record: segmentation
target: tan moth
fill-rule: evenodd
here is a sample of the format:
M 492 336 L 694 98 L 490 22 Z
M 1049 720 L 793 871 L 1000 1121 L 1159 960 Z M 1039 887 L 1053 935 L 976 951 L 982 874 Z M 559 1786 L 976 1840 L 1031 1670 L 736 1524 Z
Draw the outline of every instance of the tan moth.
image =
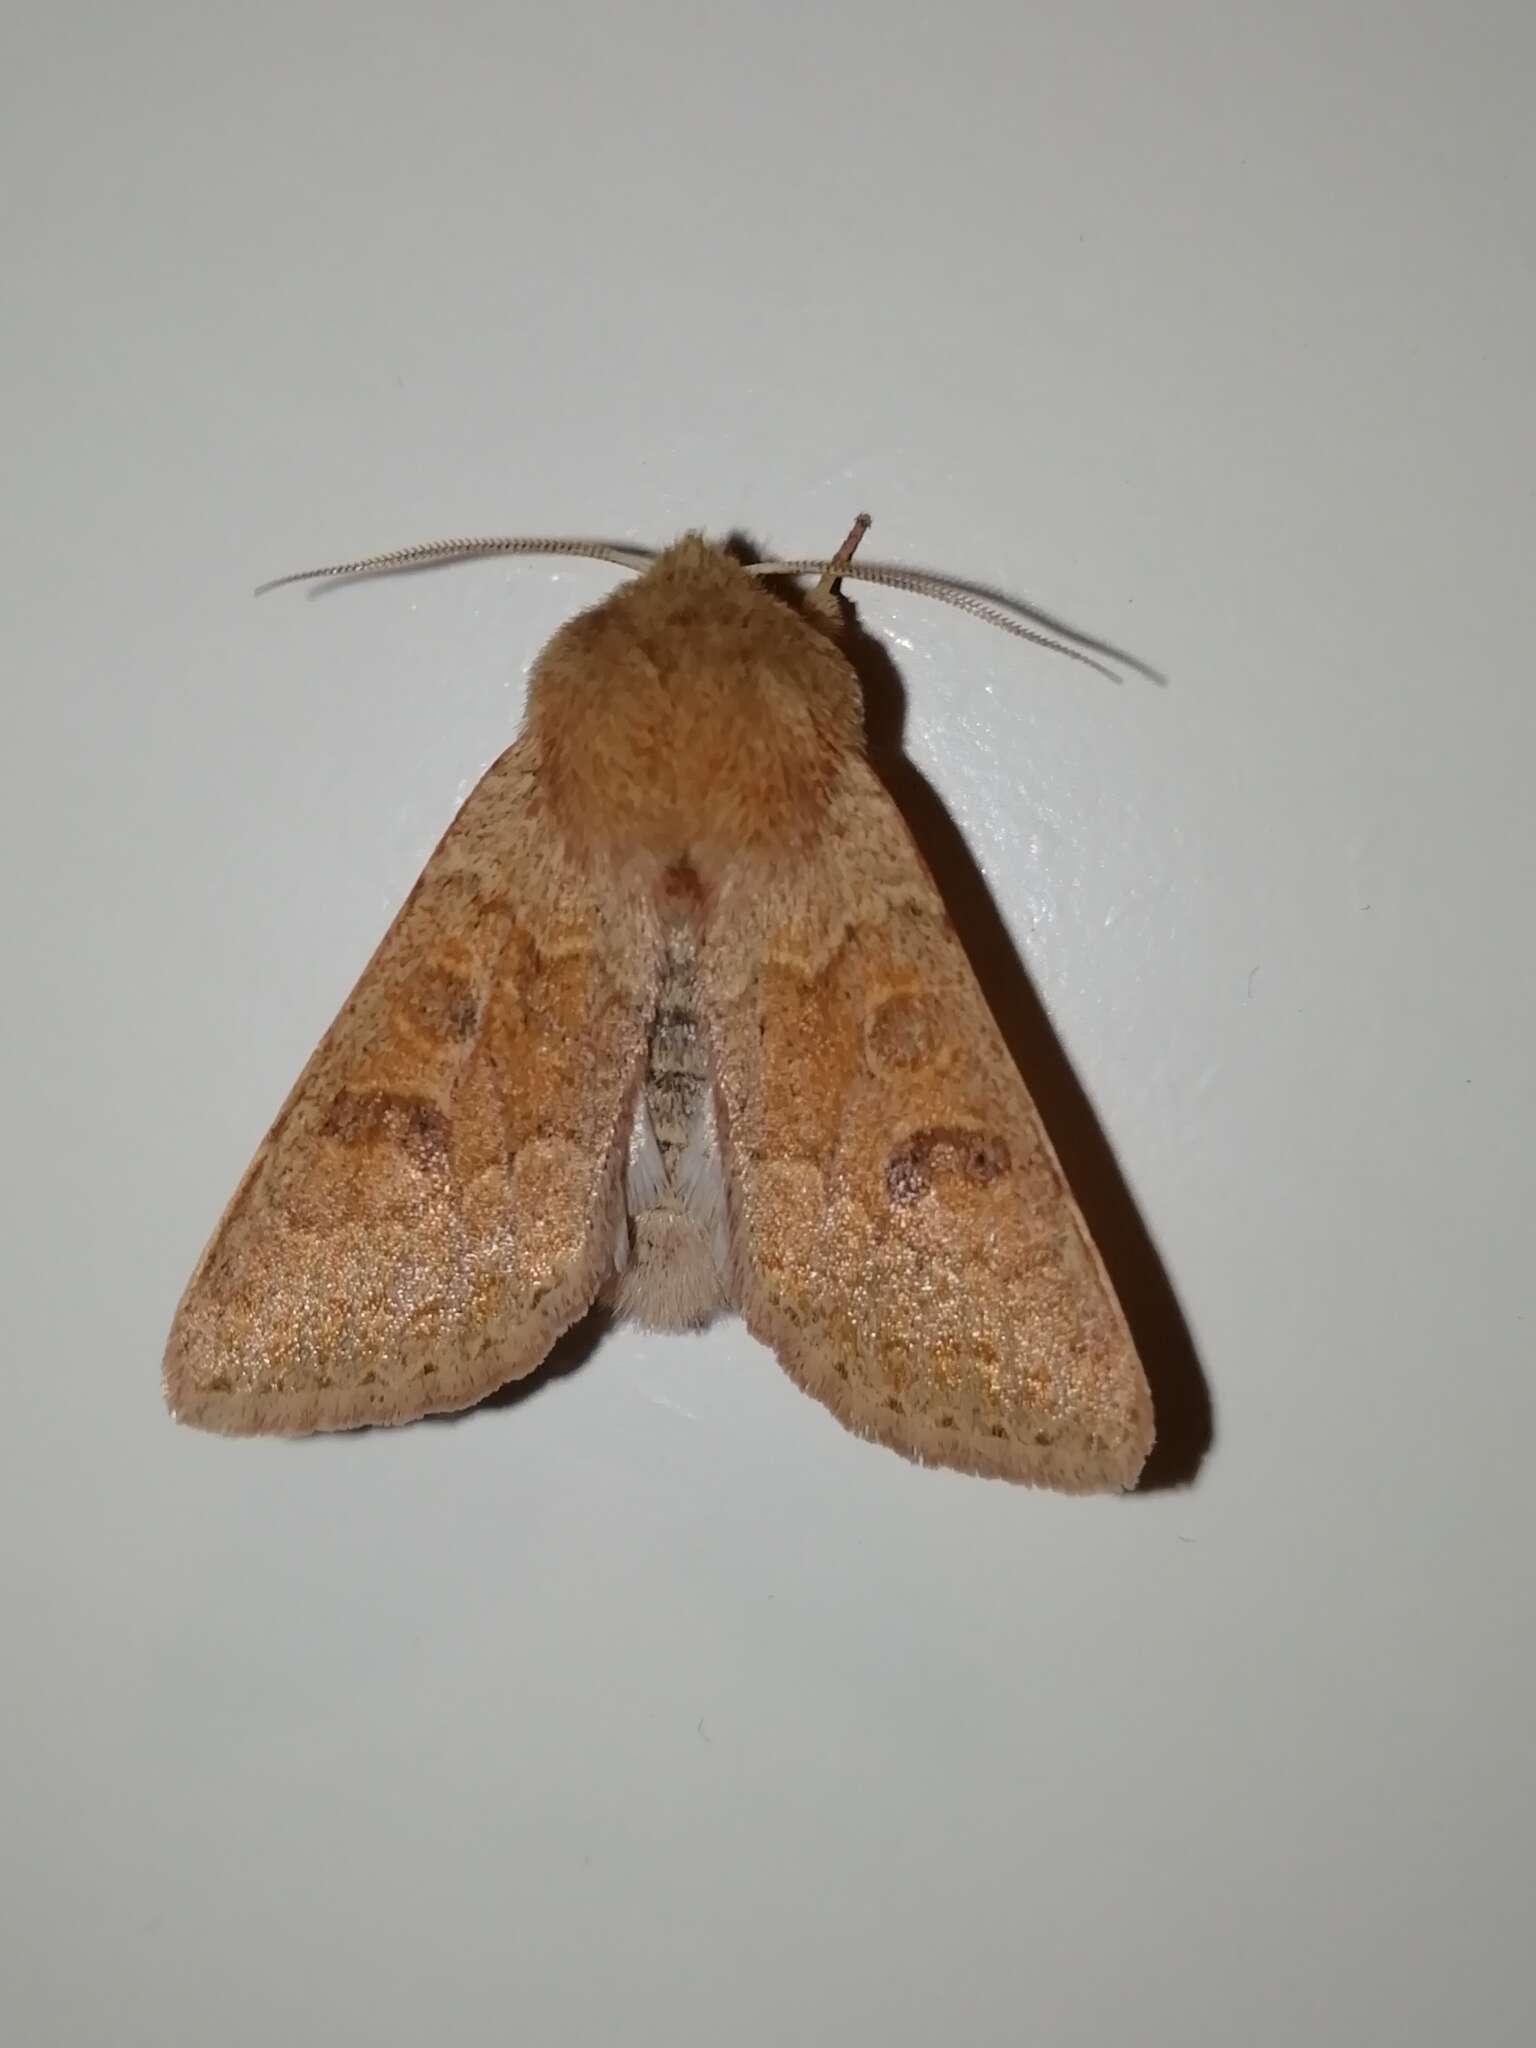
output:
M 835 581 L 848 572 L 949 597 L 1037 639 L 951 588 L 897 572 L 849 568 L 864 519 L 832 562 L 747 565 L 695 535 L 646 562 L 590 543 L 450 542 L 312 573 L 348 574 L 493 551 L 573 552 L 640 567 L 635 580 L 560 629 L 533 668 L 524 728 L 463 805 L 340 1014 L 305 1068 L 198 1264 L 175 1317 L 164 1362 L 165 1399 L 179 1420 L 226 1433 L 294 1433 L 388 1423 L 467 1405 L 538 1368 L 559 1335 L 598 1300 L 660 1329 L 694 1326 L 735 1308 L 796 1380 L 852 1429 L 921 1461 L 1079 1492 L 1131 1487 L 1153 1441 L 1150 1391 L 1104 1268 L 914 842 L 864 756 L 859 684 L 842 650 Z M 808 568 L 823 574 L 803 600 L 767 581 Z

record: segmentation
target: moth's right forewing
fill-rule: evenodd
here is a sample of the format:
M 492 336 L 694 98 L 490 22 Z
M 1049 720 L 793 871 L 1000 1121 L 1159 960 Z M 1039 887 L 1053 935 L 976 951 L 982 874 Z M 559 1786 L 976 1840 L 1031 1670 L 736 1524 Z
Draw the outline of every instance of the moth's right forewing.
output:
M 277 1119 L 192 1277 L 173 1324 L 165 1361 L 166 1400 L 178 1418 L 219 1431 L 292 1433 L 390 1421 L 466 1405 L 537 1366 L 558 1334 L 587 1308 L 611 1268 L 626 1117 L 638 1083 L 655 974 L 655 933 L 648 913 L 571 855 L 541 799 L 537 755 L 525 739 L 501 756 L 471 794 Z
M 776 875 L 739 876 L 716 917 L 705 1003 L 717 1064 L 733 1193 L 737 1291 L 750 1326 L 773 1346 L 792 1375 L 851 1427 L 920 1460 L 1073 1491 L 1114 1490 L 1133 1484 L 1151 1444 L 1150 1396 L 1121 1311 L 1051 1146 L 904 824 L 869 769 L 850 761 L 814 857 Z

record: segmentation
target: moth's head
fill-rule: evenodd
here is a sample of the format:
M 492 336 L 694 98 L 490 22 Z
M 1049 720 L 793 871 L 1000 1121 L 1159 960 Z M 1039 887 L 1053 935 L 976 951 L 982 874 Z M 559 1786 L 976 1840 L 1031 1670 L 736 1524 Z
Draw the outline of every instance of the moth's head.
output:
M 698 624 L 710 613 L 719 627 L 734 619 L 751 632 L 771 635 L 782 658 L 789 658 L 789 645 L 780 637 L 784 618 L 789 618 L 821 640 L 842 642 L 846 615 L 826 580 L 813 591 L 804 591 L 792 579 L 767 573 L 773 565 L 761 563 L 736 536 L 716 540 L 692 531 L 659 552 L 631 584 L 614 592 L 609 602 L 627 600 L 657 615 Z
M 713 587 L 731 602 L 744 601 L 748 585 L 837 645 L 843 642 L 849 613 L 834 593 L 835 570 L 845 566 L 852 545 L 847 544 L 838 559 L 797 565 L 801 573 L 819 573 L 821 579 L 813 589 L 804 589 L 789 571 L 793 567 L 761 556 L 744 536 L 736 532 L 717 540 L 692 530 L 654 556 L 641 581 L 661 570 L 665 581 L 691 580 L 701 587 Z M 861 533 L 865 522 L 862 516 L 854 535 Z

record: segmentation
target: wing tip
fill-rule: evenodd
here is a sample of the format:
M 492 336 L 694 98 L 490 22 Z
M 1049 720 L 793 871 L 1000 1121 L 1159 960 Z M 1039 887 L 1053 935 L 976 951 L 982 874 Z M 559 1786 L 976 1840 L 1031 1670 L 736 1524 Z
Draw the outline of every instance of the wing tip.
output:
M 1154 1428 L 1150 1394 L 1133 1352 L 1129 1362 L 1135 1377 L 1123 1376 L 1115 1389 L 1122 1398 L 1093 1419 L 1052 1428 L 1048 1439 L 998 1424 L 987 1430 L 962 1426 L 951 1417 L 947 1428 L 904 1406 L 879 1407 L 859 1397 L 850 1380 L 827 1370 L 825 1357 L 779 1319 L 748 1312 L 748 1328 L 772 1349 L 793 1382 L 823 1405 L 852 1434 L 896 1452 L 917 1464 L 1073 1495 L 1128 1493 L 1136 1489 L 1154 1443 Z
M 1072 1496 L 1119 1495 L 1135 1492 L 1151 1448 L 1150 1439 L 1103 1447 L 1084 1439 L 1060 1438 L 1047 1448 L 1013 1438 L 994 1439 L 969 1436 L 953 1442 L 918 1430 L 883 1424 L 879 1418 L 850 1418 L 820 1396 L 842 1425 L 860 1437 L 894 1451 L 916 1464 Z

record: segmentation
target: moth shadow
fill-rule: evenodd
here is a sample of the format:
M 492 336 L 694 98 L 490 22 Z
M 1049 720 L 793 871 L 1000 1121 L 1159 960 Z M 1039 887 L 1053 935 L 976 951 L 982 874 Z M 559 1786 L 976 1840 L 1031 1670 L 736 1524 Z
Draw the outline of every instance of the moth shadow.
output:
M 468 1407 L 423 1418 L 434 1425 L 453 1425 L 488 1410 L 515 1408 L 536 1396 L 547 1386 L 566 1378 L 584 1366 L 599 1347 L 615 1321 L 610 1311 L 597 1303 L 560 1336 L 539 1366 L 526 1376 L 509 1381 Z
M 1059 1041 L 963 836 L 941 800 L 902 750 L 907 703 L 905 685 L 883 645 L 862 629 L 845 603 L 844 649 L 855 667 L 865 696 L 869 758 L 902 814 L 932 872 L 1012 1057 L 1030 1089 L 1122 1304 L 1152 1391 L 1157 1439 L 1136 1491 L 1162 1491 L 1192 1483 L 1215 1439 L 1211 1395 L 1178 1300 L 1096 1117 Z

